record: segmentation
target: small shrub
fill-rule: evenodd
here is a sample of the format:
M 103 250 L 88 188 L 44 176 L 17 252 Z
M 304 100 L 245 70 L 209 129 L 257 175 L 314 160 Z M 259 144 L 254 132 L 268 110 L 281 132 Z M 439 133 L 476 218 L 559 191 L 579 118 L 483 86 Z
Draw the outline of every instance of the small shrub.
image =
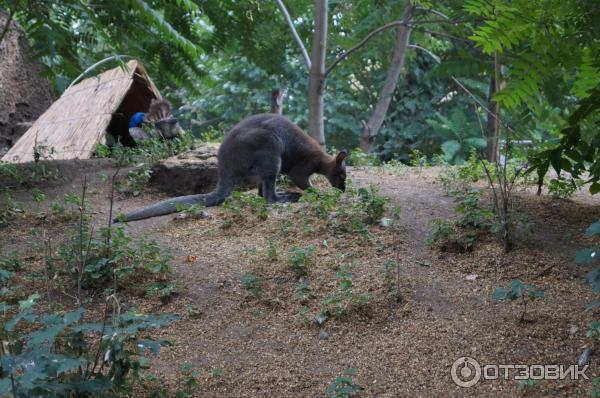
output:
M 367 153 L 363 152 L 360 148 L 356 148 L 352 150 L 350 155 L 347 160 L 348 165 L 357 167 L 372 166 L 378 166 L 382 163 L 375 153 Z
M 388 292 L 388 296 L 394 299 L 398 303 L 402 301 L 402 298 L 400 290 L 400 264 L 393 260 L 387 260 L 384 265 L 383 273 L 384 285 Z
M 142 163 L 127 173 L 126 180 L 126 189 L 132 191 L 134 196 L 137 196 L 142 188 L 147 185 L 150 180 L 152 172 L 151 165 L 147 163 Z
M 163 301 L 167 300 L 167 293 L 174 294 L 178 291 L 175 286 L 168 283 L 172 275 L 172 264 L 173 256 L 167 251 L 163 250 L 156 241 L 142 237 L 133 239 L 129 236 L 123 227 L 111 227 L 110 244 L 107 238 L 108 231 L 105 227 L 97 237 L 93 232 L 89 218 L 84 217 L 82 226 L 74 227 L 71 240 L 58 248 L 58 264 L 62 264 L 65 271 L 76 278 L 76 263 L 84 262 L 82 281 L 83 287 L 87 289 L 97 289 L 109 287 L 115 287 L 127 290 L 136 294 L 146 295 L 150 297 L 158 297 Z M 81 242 L 85 242 L 84 253 L 81 253 Z
M 334 188 L 328 191 L 322 192 L 310 187 L 310 189 L 306 190 L 300 199 L 300 203 L 307 203 L 310 210 L 319 218 L 324 220 L 328 219 L 331 213 L 335 210 L 339 203 L 343 192 Z
M 288 261 L 289 267 L 294 273 L 298 277 L 306 276 L 308 273 L 308 269 L 310 265 L 312 260 L 312 256 L 315 251 L 315 245 L 311 245 L 303 249 L 295 246 L 289 249 L 288 254 Z
M 245 291 L 245 295 L 247 298 L 258 299 L 262 296 L 262 280 L 260 276 L 256 274 L 252 273 L 245 273 L 241 278 L 241 282 L 243 287 Z
M 480 202 L 481 194 L 481 190 L 477 189 L 471 189 L 456 197 L 457 203 L 455 209 L 459 216 L 458 225 L 462 227 L 472 227 L 476 229 L 484 229 L 490 227 L 490 220 L 493 214 L 491 210 L 481 207 Z
M 178 318 L 172 314 L 146 315 L 129 312 L 111 317 L 106 314 L 104 322 L 96 323 L 82 322 L 84 312 L 82 308 L 62 314 L 38 314 L 32 310 L 39 295 L 35 294 L 20 303 L 16 314 L 2 324 L 2 338 L 6 343 L 3 356 L 0 360 L 3 372 L 0 382 L 0 395 L 11 395 L 15 397 L 48 396 L 111 396 L 118 392 L 126 396 L 131 392 L 134 381 L 140 381 L 141 369 L 147 364 L 146 351 L 156 355 L 167 342 L 141 337 L 141 332 L 164 326 Z M 27 324 L 25 333 L 19 332 L 19 328 L 22 323 Z M 5 311 L 14 309 L 5 307 Z
M 112 158 L 122 165 L 129 165 L 142 163 L 151 164 L 159 160 L 173 156 L 183 152 L 191 148 L 193 143 L 193 138 L 190 133 L 186 133 L 181 136 L 168 140 L 164 140 L 155 135 L 150 139 L 139 142 L 136 147 L 126 147 L 119 143 L 111 147 L 101 144 L 97 144 L 94 149 L 94 156 L 104 158 Z
M 381 167 L 382 171 L 391 175 L 398 176 L 402 176 L 407 174 L 409 170 L 408 166 L 400 161 L 395 159 L 388 160 L 390 161 L 384 163 Z
M 600 258 L 600 247 L 594 246 L 580 250 L 576 253 L 575 262 L 579 264 L 592 264 L 597 263 L 598 258 Z M 595 292 L 600 292 L 600 266 L 597 266 L 586 274 L 585 278 Z M 600 234 L 600 220 L 597 220 L 586 229 L 585 233 L 588 239 Z M 588 309 L 592 309 L 600 306 L 600 297 L 588 305 Z
M 422 168 L 423 167 L 428 167 L 427 156 L 423 154 L 420 150 L 416 149 L 414 149 L 410 151 L 409 156 L 409 162 L 412 167 Z
M 218 378 L 222 377 L 224 373 L 223 369 L 219 368 L 212 368 L 211 372 L 211 376 L 214 378 Z
M 224 228 L 230 228 L 235 222 L 239 222 L 245 220 L 245 212 L 248 211 L 257 215 L 257 218 L 261 221 L 267 220 L 269 213 L 269 208 L 266 200 L 262 197 L 252 193 L 243 193 L 235 190 L 224 202 L 221 207 L 223 218 L 224 218 L 222 226 Z
M 22 267 L 22 265 L 17 252 L 15 251 L 5 255 L 4 254 L 0 255 L 0 283 L 4 285 L 9 281 L 12 276 L 14 272 L 19 271 Z
M 350 267 L 346 265 L 342 267 L 336 277 L 338 281 L 337 288 L 334 292 L 330 293 L 321 303 L 321 315 L 330 316 L 342 317 L 354 311 L 361 311 L 365 309 L 371 298 L 369 294 L 365 292 L 357 292 L 354 283 L 352 274 L 350 271 Z
M 8 189 L 5 189 L 4 194 L 0 199 L 0 227 L 8 225 L 19 214 L 24 213 L 24 205 L 20 202 L 13 199 Z
M 573 179 L 566 180 L 562 178 L 552 179 L 548 186 L 548 190 L 552 197 L 556 199 L 567 199 L 572 197 L 576 192 L 578 187 Z
M 273 262 L 277 261 L 279 256 L 278 255 L 277 247 L 274 239 L 272 238 L 268 238 L 267 241 L 268 242 L 267 255 L 269 261 Z
M 336 377 L 334 381 L 327 387 L 325 393 L 327 398 L 349 398 L 356 395 L 355 393 L 360 392 L 363 388 L 359 385 L 354 382 L 352 378 L 356 373 L 356 369 L 348 369 L 343 376 Z
M 300 304 L 305 304 L 309 301 L 312 296 L 312 293 L 308 281 L 304 280 L 300 282 L 296 288 L 296 295 Z
M 524 284 L 519 280 L 512 280 L 509 286 L 505 288 L 496 288 L 491 297 L 496 301 L 511 301 L 511 302 L 520 298 L 522 305 L 522 312 L 520 317 L 520 321 L 525 321 L 527 302 L 535 300 L 535 299 L 544 297 L 544 292 L 535 288 L 532 285 Z
M 358 192 L 361 207 L 365 214 L 365 222 L 369 224 L 374 224 L 378 222 L 386 211 L 386 208 L 389 198 L 379 195 L 377 188 L 372 186 L 370 189 L 360 188 Z

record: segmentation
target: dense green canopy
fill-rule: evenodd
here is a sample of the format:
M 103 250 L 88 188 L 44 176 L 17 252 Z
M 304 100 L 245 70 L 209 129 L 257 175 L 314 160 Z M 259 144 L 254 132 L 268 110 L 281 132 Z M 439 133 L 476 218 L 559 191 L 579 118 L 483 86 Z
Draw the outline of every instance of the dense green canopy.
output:
M 381 158 L 406 160 L 413 149 L 431 158 L 439 155 L 449 162 L 462 163 L 473 148 L 481 152 L 486 145 L 485 134 L 489 89 L 496 55 L 501 65 L 502 88 L 493 98 L 500 106 L 502 120 L 510 139 L 533 142 L 526 150 L 530 160 L 544 172 L 551 165 L 579 177 L 584 170 L 590 170 L 594 192 L 600 189 L 598 109 L 600 86 L 600 11 L 595 0 L 515 0 L 472 0 L 464 1 L 414 1 L 417 7 L 407 60 L 374 149 Z M 287 88 L 284 113 L 306 128 L 308 76 L 302 57 L 276 1 L 192 0 L 163 1 L 155 0 L 97 1 L 1 0 L 0 8 L 23 25 L 58 94 L 89 65 L 110 55 L 121 54 L 142 59 L 161 90 L 179 107 L 179 115 L 196 134 L 214 135 L 214 127 L 227 128 L 247 114 L 269 110 L 271 89 Z M 339 64 L 328 77 L 325 104 L 327 144 L 338 147 L 357 147 L 363 122 L 368 119 L 387 74 L 394 42 L 394 28 L 383 31 Z M 329 1 L 328 65 L 340 54 L 376 28 L 400 18 L 405 3 L 392 0 Z M 314 25 L 314 1 L 300 0 L 285 2 L 301 41 L 309 48 Z

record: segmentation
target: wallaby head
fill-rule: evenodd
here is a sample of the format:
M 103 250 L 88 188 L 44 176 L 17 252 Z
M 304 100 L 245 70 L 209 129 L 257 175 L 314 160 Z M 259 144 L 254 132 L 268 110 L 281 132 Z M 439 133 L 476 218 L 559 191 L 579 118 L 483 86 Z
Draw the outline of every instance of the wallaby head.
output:
M 176 137 L 182 130 L 176 118 L 172 114 L 172 107 L 169 101 L 163 100 L 158 100 L 152 99 L 148 112 L 146 116 L 146 121 L 153 123 L 155 127 L 163 138 L 168 139 Z
M 325 174 L 327 178 L 332 186 L 341 190 L 341 191 L 345 191 L 346 185 L 345 183 L 346 179 L 346 169 L 345 160 L 348 154 L 347 150 L 344 149 L 338 153 L 328 165 L 327 170 Z

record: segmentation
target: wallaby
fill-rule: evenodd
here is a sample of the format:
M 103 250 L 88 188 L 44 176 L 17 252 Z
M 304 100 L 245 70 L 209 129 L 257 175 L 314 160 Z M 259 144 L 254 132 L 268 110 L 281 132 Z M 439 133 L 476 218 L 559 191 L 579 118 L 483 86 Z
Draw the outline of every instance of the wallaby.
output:
M 334 157 L 327 154 L 318 143 L 285 117 L 274 114 L 259 114 L 245 118 L 230 130 L 224 139 L 218 151 L 218 170 L 219 178 L 215 190 L 210 193 L 184 196 L 169 199 L 124 215 L 124 221 L 138 220 L 176 212 L 178 208 L 192 205 L 215 206 L 221 204 L 229 195 L 236 184 L 249 178 L 257 179 L 259 195 L 263 196 L 268 203 L 281 202 L 296 202 L 302 194 L 296 192 L 276 193 L 276 179 L 279 174 L 285 174 L 301 189 L 312 187 L 309 178 L 314 172 L 326 176 L 331 185 L 345 191 L 346 169 L 344 160 L 347 156 L 347 151 L 343 150 Z

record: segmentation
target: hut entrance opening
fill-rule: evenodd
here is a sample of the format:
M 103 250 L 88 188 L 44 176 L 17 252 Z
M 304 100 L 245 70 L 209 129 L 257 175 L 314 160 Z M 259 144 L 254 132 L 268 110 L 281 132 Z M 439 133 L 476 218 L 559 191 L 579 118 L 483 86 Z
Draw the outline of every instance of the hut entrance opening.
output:
M 135 146 L 135 142 L 129 133 L 128 128 L 130 119 L 136 112 L 147 112 L 149 108 L 150 104 L 153 99 L 157 99 L 156 95 L 150 86 L 148 80 L 144 78 L 140 70 L 137 67 L 132 80 L 131 86 L 120 105 L 114 114 L 107 128 L 107 133 L 111 135 L 112 140 L 108 138 L 107 143 L 114 142 L 120 142 L 125 146 L 131 147 Z

